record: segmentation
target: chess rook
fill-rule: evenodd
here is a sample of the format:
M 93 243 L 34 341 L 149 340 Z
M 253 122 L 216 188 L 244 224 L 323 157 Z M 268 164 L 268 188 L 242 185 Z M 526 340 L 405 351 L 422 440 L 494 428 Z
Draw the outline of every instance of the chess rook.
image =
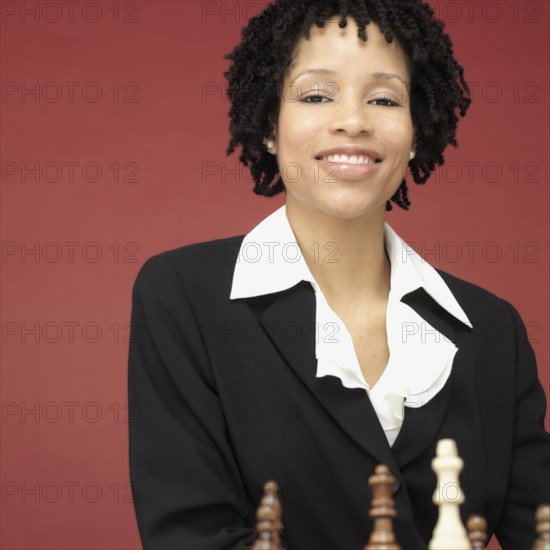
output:
M 437 442 L 436 456 L 432 461 L 432 467 L 437 477 L 437 483 L 433 498 L 433 503 L 439 506 L 439 515 L 428 550 L 470 550 L 472 547 L 465 528 L 461 520 L 459 507 L 464 501 L 464 494 L 459 483 L 459 474 L 463 467 L 463 461 L 458 455 L 455 441 L 451 439 L 443 439 Z

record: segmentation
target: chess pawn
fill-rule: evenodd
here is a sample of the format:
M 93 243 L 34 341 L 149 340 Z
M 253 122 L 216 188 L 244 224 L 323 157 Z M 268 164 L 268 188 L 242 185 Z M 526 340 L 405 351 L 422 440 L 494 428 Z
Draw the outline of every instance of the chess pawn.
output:
M 264 484 L 263 496 L 257 510 L 256 517 L 257 521 L 256 528 L 258 534 L 250 550 L 283 550 L 280 534 L 282 527 L 282 509 L 280 501 L 278 497 L 278 487 L 276 482 L 270 481 Z
M 467 521 L 468 536 L 473 550 L 481 550 L 485 549 L 488 537 L 486 532 L 487 528 L 487 523 L 484 517 L 478 514 L 471 514 Z
M 546 503 L 538 506 L 535 516 L 536 522 L 536 531 L 539 536 L 533 545 L 532 550 L 550 550 L 550 504 Z
M 371 487 L 373 496 L 369 512 L 369 516 L 374 518 L 373 527 L 368 543 L 363 550 L 401 550 L 401 548 L 396 542 L 392 526 L 392 518 L 396 517 L 396 512 L 392 492 L 393 487 L 396 480 L 387 466 L 383 465 L 376 466 L 374 475 L 369 477 L 368 482 Z
M 278 532 L 275 527 L 276 517 L 273 508 L 269 506 L 259 506 L 256 515 L 257 520 L 256 529 L 258 533 L 257 537 L 252 546 L 252 550 L 282 550 L 282 547 Z
M 437 483 L 433 498 L 433 503 L 439 506 L 438 520 L 434 529 L 433 537 L 429 545 L 429 550 L 468 550 L 472 548 L 464 526 L 461 520 L 459 507 L 464 501 L 464 494 L 459 483 L 459 474 L 463 467 L 463 461 L 458 455 L 455 441 L 451 439 L 443 439 L 437 442 L 436 456 L 432 461 L 432 467 L 437 477 Z
M 263 504 L 271 506 L 275 514 L 276 526 L 278 533 L 283 529 L 282 516 L 282 507 L 279 496 L 278 491 L 279 490 L 278 485 L 275 481 L 269 481 L 264 484 L 264 495 L 262 499 Z

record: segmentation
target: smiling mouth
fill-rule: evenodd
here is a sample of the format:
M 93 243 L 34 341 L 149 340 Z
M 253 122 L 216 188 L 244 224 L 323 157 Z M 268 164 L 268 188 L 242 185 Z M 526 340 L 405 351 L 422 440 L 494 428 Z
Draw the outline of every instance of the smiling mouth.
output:
M 338 163 L 361 165 L 374 164 L 382 162 L 382 159 L 374 159 L 370 157 L 363 155 L 353 155 L 337 154 L 333 154 L 322 157 L 314 157 L 319 161 L 323 160 L 327 162 Z

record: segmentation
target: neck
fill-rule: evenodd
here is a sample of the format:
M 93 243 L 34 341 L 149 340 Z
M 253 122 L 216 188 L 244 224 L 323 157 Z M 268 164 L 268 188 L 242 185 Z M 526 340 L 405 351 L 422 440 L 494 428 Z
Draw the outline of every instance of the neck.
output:
M 335 218 L 315 209 L 304 206 L 294 200 L 289 200 L 287 195 L 286 210 L 288 219 L 309 269 L 325 295 L 333 301 L 351 305 L 355 301 L 359 299 L 374 301 L 387 299 L 390 286 L 390 263 L 384 249 L 384 210 L 379 210 L 372 214 L 352 219 Z

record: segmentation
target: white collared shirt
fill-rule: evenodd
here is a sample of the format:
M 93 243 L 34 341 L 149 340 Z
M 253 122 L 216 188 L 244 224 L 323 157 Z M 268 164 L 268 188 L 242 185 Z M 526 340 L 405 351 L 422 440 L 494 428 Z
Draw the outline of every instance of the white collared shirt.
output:
M 403 296 L 421 287 L 442 307 L 461 322 L 472 328 L 471 322 L 438 272 L 403 241 L 386 222 L 384 229 L 384 243 L 391 264 L 390 287 L 386 315 L 386 325 L 389 353 L 389 361 L 379 380 L 370 388 L 361 371 L 351 336 L 343 322 L 330 307 L 303 258 L 283 205 L 263 220 L 245 236 L 241 244 L 233 277 L 230 299 L 253 297 L 282 291 L 291 288 L 303 280 L 310 282 L 315 292 L 317 336 L 315 350 L 317 362 L 316 377 L 337 376 L 346 388 L 362 388 L 367 392 L 391 447 L 396 439 L 404 419 L 404 406 L 415 408 L 424 405 L 440 391 L 449 377 L 457 347 L 401 300 Z

